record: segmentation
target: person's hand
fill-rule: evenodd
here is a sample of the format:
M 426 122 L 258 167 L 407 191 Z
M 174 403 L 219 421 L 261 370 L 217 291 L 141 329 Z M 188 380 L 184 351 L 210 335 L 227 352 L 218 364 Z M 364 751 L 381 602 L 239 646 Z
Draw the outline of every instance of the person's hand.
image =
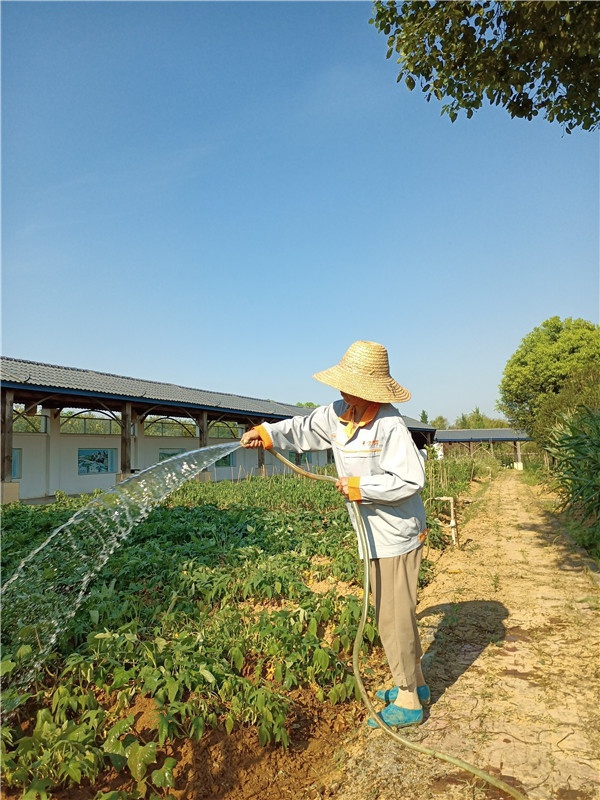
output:
M 259 448 L 263 446 L 262 440 L 259 434 L 256 430 L 252 429 L 243 434 L 240 441 L 241 446 L 245 448 Z
M 337 490 L 341 493 L 349 500 L 349 496 L 348 477 L 342 477 L 337 479 L 336 486 Z

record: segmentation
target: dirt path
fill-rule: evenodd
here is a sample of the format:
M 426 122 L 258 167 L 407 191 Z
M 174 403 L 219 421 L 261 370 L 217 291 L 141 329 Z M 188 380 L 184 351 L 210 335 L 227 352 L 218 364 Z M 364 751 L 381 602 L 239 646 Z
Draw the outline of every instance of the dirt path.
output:
M 423 642 L 427 650 L 423 665 L 432 690 L 432 706 L 423 725 L 406 733 L 407 738 L 458 757 L 496 775 L 533 800 L 589 800 L 600 797 L 600 719 L 598 715 L 598 691 L 600 672 L 600 585 L 587 560 L 568 542 L 559 526 L 518 472 L 504 471 L 468 511 L 470 519 L 459 532 L 461 548 L 445 551 L 438 561 L 436 579 L 420 594 L 419 613 Z M 499 798 L 505 795 L 445 763 L 407 751 L 379 731 L 369 733 L 362 730 L 348 747 L 339 790 L 334 794 L 339 800 L 453 798 Z

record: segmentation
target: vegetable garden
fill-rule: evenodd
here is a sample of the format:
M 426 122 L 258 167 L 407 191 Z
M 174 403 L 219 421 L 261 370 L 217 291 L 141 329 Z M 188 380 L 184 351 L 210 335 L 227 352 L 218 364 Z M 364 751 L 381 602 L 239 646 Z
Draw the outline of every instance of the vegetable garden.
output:
M 104 567 L 36 681 L 22 690 L 11 685 L 11 674 L 17 671 L 28 647 L 11 631 L 3 631 L 3 684 L 2 768 L 5 791 L 34 800 L 47 797 L 62 786 L 94 785 L 111 769 L 123 775 L 123 789 L 95 794 L 98 800 L 173 797 L 175 759 L 167 754 L 167 743 L 184 739 L 199 741 L 211 728 L 231 732 L 239 726 L 252 727 L 260 743 L 286 748 L 290 743 L 289 719 L 295 689 L 310 690 L 321 703 L 338 704 L 358 698 L 351 663 L 352 646 L 361 610 L 361 569 L 353 532 L 343 500 L 332 485 L 288 476 L 209 484 L 190 481 L 157 508 L 129 536 Z M 3 577 L 8 579 L 23 557 L 90 499 L 62 497 L 48 507 L 10 506 L 3 511 Z M 474 473 L 471 459 L 428 463 L 429 484 L 457 497 Z M 157 709 L 151 737 L 136 736 L 131 708 L 139 697 L 151 699 Z M 363 651 L 365 659 L 378 639 L 373 624 L 366 625 Z M 442 547 L 446 538 L 433 521 L 430 533 Z M 424 559 L 421 578 L 424 583 L 431 575 L 431 564 Z

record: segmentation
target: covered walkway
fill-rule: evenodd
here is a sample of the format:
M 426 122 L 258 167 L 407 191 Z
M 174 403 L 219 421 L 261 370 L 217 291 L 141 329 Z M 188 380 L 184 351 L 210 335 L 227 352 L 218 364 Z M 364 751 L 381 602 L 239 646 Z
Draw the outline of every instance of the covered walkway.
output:
M 434 442 L 443 445 L 460 444 L 466 447 L 470 455 L 476 453 L 477 445 L 488 444 L 491 453 L 494 453 L 494 444 L 513 442 L 513 457 L 515 469 L 523 469 L 521 450 L 521 442 L 531 441 L 529 435 L 524 431 L 507 428 L 489 428 L 485 429 L 439 430 L 435 433 Z

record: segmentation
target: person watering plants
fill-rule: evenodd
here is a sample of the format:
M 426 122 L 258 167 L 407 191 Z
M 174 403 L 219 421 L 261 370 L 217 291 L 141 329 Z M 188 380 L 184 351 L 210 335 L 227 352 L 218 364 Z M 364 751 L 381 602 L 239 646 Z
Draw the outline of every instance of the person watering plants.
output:
M 417 584 L 423 544 L 426 534 L 426 515 L 421 493 L 425 483 L 424 462 L 400 413 L 392 404 L 407 401 L 412 395 L 390 376 L 387 349 L 379 343 L 358 340 L 350 346 L 338 364 L 312 376 L 317 380 L 340 391 L 343 398 L 327 406 L 318 407 L 308 416 L 298 416 L 275 423 L 264 423 L 243 434 L 241 444 L 244 448 L 289 449 L 299 452 L 332 448 L 338 474 L 336 486 L 349 502 L 349 513 L 355 529 L 354 508 L 360 513 L 367 536 L 370 564 L 370 579 L 378 629 L 395 685 L 393 689 L 377 691 L 377 696 L 388 703 L 379 715 L 388 726 L 397 727 L 418 724 L 423 720 L 423 705 L 430 701 L 430 692 L 421 669 L 422 650 L 416 620 Z M 377 727 L 377 721 L 370 719 L 370 727 Z

